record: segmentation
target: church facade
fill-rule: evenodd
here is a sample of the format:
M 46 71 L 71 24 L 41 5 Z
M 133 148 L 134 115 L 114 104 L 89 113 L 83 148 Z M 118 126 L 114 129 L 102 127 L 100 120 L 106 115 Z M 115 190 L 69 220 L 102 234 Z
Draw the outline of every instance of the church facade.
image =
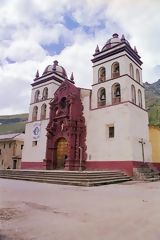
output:
M 101 50 L 97 45 L 92 61 L 93 65 L 93 74 L 92 89 L 87 89 L 76 87 L 74 80 L 73 74 L 68 78 L 65 69 L 55 61 L 53 65 L 47 66 L 41 77 L 37 71 L 32 87 L 31 102 L 29 112 L 29 117 L 26 129 L 24 147 L 22 161 L 22 168 L 33 169 L 64 169 L 68 170 L 119 169 L 126 171 L 129 175 L 133 175 L 133 169 L 141 165 L 142 163 L 151 161 L 151 146 L 149 141 L 148 122 L 148 115 L 145 109 L 145 103 L 144 88 L 142 80 L 142 62 L 136 48 L 133 49 L 123 35 L 120 39 L 118 34 L 113 34 L 112 38 L 108 40 Z

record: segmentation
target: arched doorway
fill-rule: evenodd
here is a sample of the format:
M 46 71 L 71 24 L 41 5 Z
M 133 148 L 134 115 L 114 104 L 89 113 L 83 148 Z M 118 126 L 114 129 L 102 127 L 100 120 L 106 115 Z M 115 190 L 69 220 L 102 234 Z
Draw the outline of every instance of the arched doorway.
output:
M 58 139 L 56 147 L 56 169 L 64 169 L 65 165 L 64 167 L 65 163 L 65 159 L 68 155 L 68 147 L 67 140 L 65 138 L 61 138 L 59 139 Z

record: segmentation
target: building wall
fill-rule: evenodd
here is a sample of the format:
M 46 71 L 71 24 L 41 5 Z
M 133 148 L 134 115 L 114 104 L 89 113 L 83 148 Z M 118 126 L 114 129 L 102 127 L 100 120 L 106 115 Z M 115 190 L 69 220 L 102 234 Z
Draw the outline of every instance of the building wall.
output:
M 44 83 L 38 85 L 32 88 L 31 99 L 31 103 L 29 109 L 29 115 L 28 122 L 26 125 L 25 133 L 24 148 L 22 158 L 22 168 L 42 168 L 43 164 L 43 160 L 45 159 L 46 149 L 46 143 L 47 139 L 46 134 L 46 128 L 48 124 L 49 120 L 50 108 L 49 102 L 50 104 L 51 99 L 53 99 L 55 91 L 57 90 L 60 85 L 61 84 L 53 80 L 51 80 Z M 47 105 L 46 118 L 47 119 L 41 120 L 41 107 L 44 103 Z M 34 106 L 38 106 L 38 110 L 37 121 L 33 121 L 32 118 L 32 114 Z M 35 127 L 35 125 L 38 125 L 40 132 L 39 136 L 35 139 L 33 133 L 33 131 Z M 48 89 L 48 98 L 45 100 L 42 99 L 42 94 L 45 87 L 49 88 Z M 38 89 L 40 92 L 39 99 L 40 100 L 36 102 L 34 101 L 35 93 Z M 30 164 L 32 163 L 36 163 L 34 165 Z M 34 143 L 37 142 L 36 144 Z
M 160 163 L 160 128 L 155 126 L 149 126 L 149 136 L 152 147 L 152 161 L 156 163 Z
M 20 168 L 22 155 L 22 151 L 24 143 L 23 141 L 17 140 L 13 140 L 7 141 L 5 140 L 0 142 L 0 148 L 1 152 L 0 157 L 0 169 L 5 169 L 9 168 L 12 169 L 13 167 L 13 156 L 16 161 L 17 159 L 17 168 Z
M 131 103 L 124 103 L 104 108 L 95 109 L 88 112 L 88 105 L 86 104 L 84 108 L 84 112 L 86 120 L 87 128 L 87 161 L 142 161 L 142 148 L 139 141 L 142 137 L 146 143 L 145 146 L 145 161 L 151 161 L 151 151 L 148 134 L 148 118 L 147 113 L 143 110 L 136 106 Z M 115 129 L 115 138 L 109 138 L 108 131 L 108 127 L 113 125 Z

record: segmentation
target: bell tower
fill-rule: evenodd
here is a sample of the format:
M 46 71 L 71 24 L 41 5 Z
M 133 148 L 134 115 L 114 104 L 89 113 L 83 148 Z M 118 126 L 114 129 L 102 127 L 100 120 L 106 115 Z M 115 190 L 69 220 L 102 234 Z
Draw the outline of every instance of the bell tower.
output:
M 87 133 L 88 152 L 88 167 L 91 168 L 102 169 L 112 167 L 117 169 L 117 166 L 126 168 L 127 164 L 133 165 L 144 161 L 147 162 L 151 161 L 151 149 L 149 141 L 148 128 L 148 115 L 145 109 L 145 101 L 144 88 L 142 80 L 142 63 L 141 58 L 138 53 L 136 47 L 132 48 L 129 42 L 125 39 L 124 35 L 120 38 L 116 32 L 106 43 L 101 50 L 97 44 L 92 60 L 93 66 L 93 79 L 92 92 L 90 100 L 90 113 L 91 115 Z M 142 148 L 140 143 L 140 139 L 145 140 L 144 152 L 145 157 L 143 159 Z M 92 134 L 96 132 L 96 137 Z
M 93 108 L 100 107 L 107 107 L 108 105 L 112 105 L 121 103 L 126 102 L 132 102 L 138 107 L 145 109 L 144 89 L 142 79 L 142 69 L 141 67 L 142 63 L 135 46 L 133 50 L 129 43 L 125 38 L 123 34 L 121 38 L 115 33 L 112 38 L 108 40 L 101 50 L 99 49 L 98 44 L 93 56 L 95 57 L 92 59 L 93 65 L 93 91 L 92 106 Z M 98 95 L 96 94 L 98 89 Z

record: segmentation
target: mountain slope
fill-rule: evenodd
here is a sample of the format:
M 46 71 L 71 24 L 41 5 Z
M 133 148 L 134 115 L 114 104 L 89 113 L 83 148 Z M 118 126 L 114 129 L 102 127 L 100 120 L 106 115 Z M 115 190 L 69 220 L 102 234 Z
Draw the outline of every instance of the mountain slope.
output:
M 28 114 L 26 113 L 22 114 L 10 115 L 0 116 L 0 134 L 13 133 L 17 133 L 24 132 L 25 130 L 25 125 L 28 118 Z
M 149 117 L 149 123 L 152 125 L 160 126 L 160 78 L 158 81 L 151 84 L 146 82 L 147 83 L 144 83 L 145 90 L 146 102 L 146 107 L 148 111 Z

